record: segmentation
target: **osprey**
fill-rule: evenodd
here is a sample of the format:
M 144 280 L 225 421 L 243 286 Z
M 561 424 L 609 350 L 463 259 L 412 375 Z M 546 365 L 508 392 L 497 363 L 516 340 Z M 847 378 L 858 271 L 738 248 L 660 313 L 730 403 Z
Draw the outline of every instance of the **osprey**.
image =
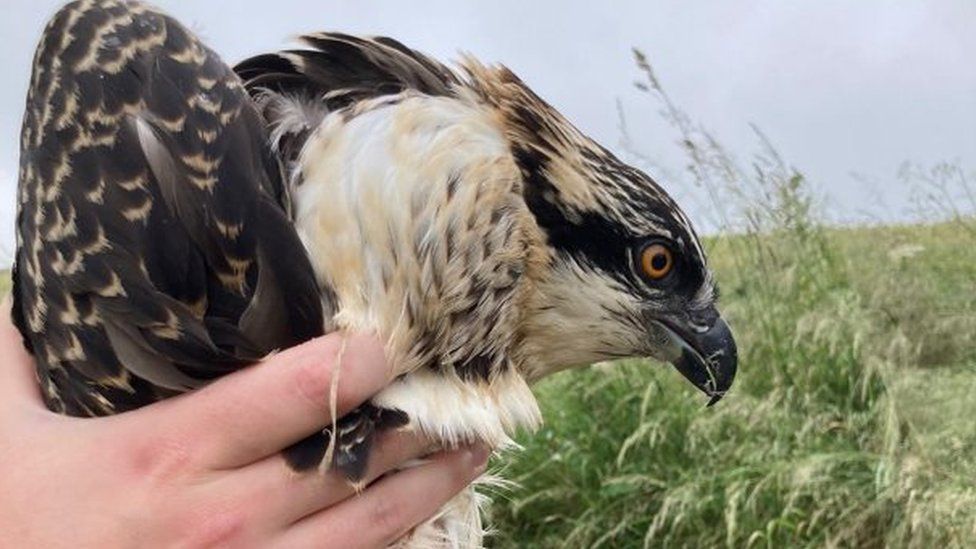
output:
M 232 70 L 178 22 L 138 2 L 84 0 L 64 7 L 47 26 L 36 55 L 22 134 L 14 317 L 35 360 L 45 399 L 53 411 L 92 417 L 122 412 L 193 389 L 279 350 L 337 328 L 380 333 L 395 369 L 390 386 L 348 416 L 285 452 L 294 468 L 338 467 L 354 482 L 361 478 L 375 433 L 390 428 L 415 428 L 448 447 L 478 439 L 500 449 L 517 428 L 533 429 L 541 418 L 529 384 L 558 370 L 616 357 L 647 356 L 670 362 L 715 403 L 732 384 L 737 362 L 734 338 L 715 307 L 716 291 L 700 241 L 684 213 L 653 180 L 589 139 L 506 69 L 465 58 L 453 69 L 388 38 L 364 38 L 327 33 L 304 36 L 303 48 L 253 57 Z M 470 489 L 401 543 L 412 546 L 478 546 L 482 535 L 476 497 Z

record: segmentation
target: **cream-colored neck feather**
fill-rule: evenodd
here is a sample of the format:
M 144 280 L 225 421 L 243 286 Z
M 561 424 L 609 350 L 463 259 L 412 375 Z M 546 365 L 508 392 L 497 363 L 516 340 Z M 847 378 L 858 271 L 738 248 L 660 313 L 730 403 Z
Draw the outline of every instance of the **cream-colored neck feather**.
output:
M 521 197 L 521 175 L 513 160 L 497 114 L 474 99 L 430 97 L 408 93 L 360 104 L 354 112 L 342 111 L 328 115 L 303 148 L 294 196 L 296 224 L 312 258 L 320 285 L 335 295 L 337 328 L 375 332 L 386 339 L 396 382 L 373 400 L 377 405 L 403 409 L 421 429 L 449 444 L 477 438 L 501 446 L 516 427 L 534 427 L 539 421 L 538 407 L 516 365 L 511 363 L 525 307 L 544 259 L 542 237 Z

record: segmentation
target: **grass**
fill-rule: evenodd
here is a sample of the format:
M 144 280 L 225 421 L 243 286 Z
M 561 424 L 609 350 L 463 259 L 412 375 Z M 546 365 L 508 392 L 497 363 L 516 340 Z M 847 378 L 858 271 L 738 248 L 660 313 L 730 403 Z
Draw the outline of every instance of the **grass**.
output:
M 5 270 L 0 270 L 0 297 L 5 296 L 10 289 L 11 284 L 10 279 L 10 273 Z
M 521 486 L 500 497 L 493 511 L 496 547 L 734 547 L 831 546 L 962 547 L 976 545 L 976 421 L 976 345 L 976 246 L 953 224 L 814 231 L 802 237 L 789 232 L 711 240 L 712 258 L 724 291 L 724 309 L 736 330 L 741 352 L 741 372 L 732 393 L 714 409 L 704 409 L 701 397 L 670 368 L 645 361 L 629 361 L 562 375 L 543 383 L 538 390 L 547 422 L 542 432 L 521 441 L 527 448 L 505 462 L 506 476 Z
M 541 433 L 521 437 L 525 450 L 498 463 L 520 487 L 498 494 L 492 514 L 495 547 L 970 547 L 976 545 L 976 398 L 976 245 L 958 222 L 902 227 L 831 229 L 801 224 L 771 232 L 710 239 L 707 246 L 723 290 L 723 309 L 738 334 L 742 365 L 733 392 L 715 408 L 703 409 L 703 398 L 668 367 L 644 361 L 631 361 L 560 374 L 537 388 L 547 422 Z M 0 294 L 8 287 L 8 273 L 0 273 Z
M 696 124 L 666 95 L 645 57 L 637 51 L 637 65 L 645 77 L 637 86 L 659 101 L 664 119 L 678 134 L 687 159 L 689 182 L 704 189 L 724 235 L 706 242 L 723 293 L 722 308 L 735 330 L 740 349 L 740 372 L 732 392 L 713 409 L 672 368 L 638 359 L 563 373 L 536 388 L 547 422 L 541 432 L 520 438 L 525 449 L 495 463 L 518 487 L 496 495 L 491 522 L 497 531 L 490 544 L 500 547 L 976 547 L 976 307 L 976 186 L 963 169 L 945 165 L 915 171 L 920 210 L 941 223 L 886 227 L 828 228 L 821 223 L 816 190 L 757 132 L 761 147 L 744 169 L 713 136 Z
M 725 235 L 706 242 L 723 292 L 722 308 L 736 332 L 740 350 L 740 372 L 731 394 L 714 408 L 704 409 L 702 397 L 668 367 L 636 359 L 558 375 L 536 388 L 547 422 L 541 432 L 520 438 L 525 449 L 495 463 L 519 487 L 496 494 L 491 523 L 497 531 L 489 541 L 495 547 L 976 547 L 976 332 L 976 203 L 972 176 L 950 166 L 905 171 L 921 179 L 920 205 L 937 223 L 903 226 L 838 229 L 821 225 L 815 192 L 801 174 L 789 167 L 760 133 L 761 149 L 743 170 L 712 136 L 692 122 L 662 90 L 645 57 L 636 59 L 647 79 L 639 87 L 662 102 L 664 119 L 677 131 L 688 160 L 690 182 L 705 189 Z M 0 293 L 8 287 L 7 275 L 0 276 Z

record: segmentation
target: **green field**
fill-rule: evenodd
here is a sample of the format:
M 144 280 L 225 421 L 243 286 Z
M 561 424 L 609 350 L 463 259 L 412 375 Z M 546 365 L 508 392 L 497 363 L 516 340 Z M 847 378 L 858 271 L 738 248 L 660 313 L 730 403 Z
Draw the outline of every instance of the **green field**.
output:
M 10 287 L 9 271 L 0 270 L 0 296 L 5 296 Z
M 902 547 L 976 547 L 976 285 L 976 239 L 964 220 L 940 225 L 837 230 L 797 227 L 756 237 L 743 236 L 713 240 L 710 247 L 728 316 L 741 346 L 740 373 L 732 392 L 717 406 L 705 410 L 702 398 L 670 367 L 638 360 L 563 374 L 542 384 L 538 390 L 547 422 L 542 432 L 522 440 L 526 450 L 500 465 L 520 487 L 501 493 L 493 510 L 494 544 L 500 547 L 805 547 Z
M 739 374 L 730 395 L 712 409 L 671 367 L 637 360 L 560 374 L 537 387 L 547 424 L 538 434 L 520 437 L 525 450 L 495 463 L 517 487 L 498 492 L 492 514 L 494 547 L 906 547 L 976 547 L 976 216 L 976 173 L 949 162 L 930 166 L 905 165 L 893 183 L 912 190 L 917 219 L 942 220 L 938 223 L 896 227 L 828 228 L 821 192 L 790 165 L 756 127 L 757 150 L 743 163 L 669 97 L 643 53 L 634 52 L 642 78 L 638 85 L 660 109 L 661 118 L 676 134 L 687 164 L 675 186 L 694 185 L 708 197 L 702 215 L 723 229 L 706 244 L 722 291 L 722 308 L 736 334 L 740 352 Z
M 764 234 L 713 239 L 708 243 L 723 293 L 723 308 L 737 334 L 741 355 L 740 373 L 730 396 L 713 408 L 703 408 L 704 398 L 667 366 L 633 360 L 559 375 L 537 388 L 547 422 L 541 433 L 521 438 L 526 450 L 494 464 L 519 486 L 498 492 L 492 513 L 494 547 L 821 547 L 976 547 L 976 290 L 976 248 L 972 222 L 961 220 L 937 225 L 830 230 L 802 223 Z M 7 274 L 1 273 L 0 292 L 8 287 Z
M 925 225 L 829 229 L 819 211 L 817 193 L 757 131 L 760 149 L 743 168 L 712 136 L 691 122 L 661 90 L 644 58 L 638 54 L 638 67 L 649 75 L 641 88 L 662 101 L 664 119 L 677 133 L 688 161 L 686 176 L 709 196 L 712 217 L 725 235 L 706 242 L 722 293 L 722 309 L 736 333 L 740 351 L 739 375 L 729 396 L 713 408 L 668 366 L 636 360 L 559 374 L 536 388 L 547 423 L 538 434 L 520 436 L 524 450 L 493 462 L 516 487 L 496 490 L 490 523 L 495 531 L 488 543 L 497 547 L 772 547 L 976 547 L 976 218 L 976 176 L 950 164 L 910 173 L 924 218 L 943 221 Z

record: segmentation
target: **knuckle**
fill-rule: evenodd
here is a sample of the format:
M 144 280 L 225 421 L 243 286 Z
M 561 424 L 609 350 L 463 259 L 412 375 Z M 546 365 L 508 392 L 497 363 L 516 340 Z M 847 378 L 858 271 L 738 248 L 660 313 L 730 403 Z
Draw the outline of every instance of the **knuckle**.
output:
M 137 491 L 140 495 L 134 500 L 135 508 L 142 521 L 139 528 L 147 538 L 161 540 L 161 545 L 190 548 L 241 547 L 249 545 L 244 541 L 253 534 L 252 522 L 258 502 L 243 502 L 236 499 L 207 492 L 202 484 L 198 490 L 184 483 L 172 483 L 168 481 L 163 486 L 153 486 Z
M 448 477 L 451 484 L 452 491 L 457 491 L 468 485 L 472 480 L 473 469 L 464 458 L 456 457 L 451 460 Z
M 331 345 L 323 355 L 309 357 L 300 364 L 293 379 L 292 392 L 317 413 L 326 414 L 330 411 L 330 399 L 332 372 L 330 365 L 334 363 L 337 350 L 332 350 Z
M 193 470 L 193 452 L 186 443 L 174 438 L 156 438 L 142 444 L 136 444 L 129 456 L 129 467 L 135 476 L 153 483 L 171 483 L 176 479 L 183 478 Z
M 442 477 L 453 486 L 466 481 L 470 468 L 468 464 L 467 453 L 464 449 L 454 449 L 442 454 L 436 465 L 443 471 Z
M 394 498 L 375 498 L 370 505 L 369 513 L 370 523 L 376 525 L 379 531 L 384 533 L 388 536 L 394 536 L 410 525 L 405 523 L 404 506 Z
M 216 506 L 196 513 L 182 522 L 188 526 L 182 546 L 196 548 L 238 546 L 243 537 L 249 520 L 247 512 L 242 509 L 225 506 Z

